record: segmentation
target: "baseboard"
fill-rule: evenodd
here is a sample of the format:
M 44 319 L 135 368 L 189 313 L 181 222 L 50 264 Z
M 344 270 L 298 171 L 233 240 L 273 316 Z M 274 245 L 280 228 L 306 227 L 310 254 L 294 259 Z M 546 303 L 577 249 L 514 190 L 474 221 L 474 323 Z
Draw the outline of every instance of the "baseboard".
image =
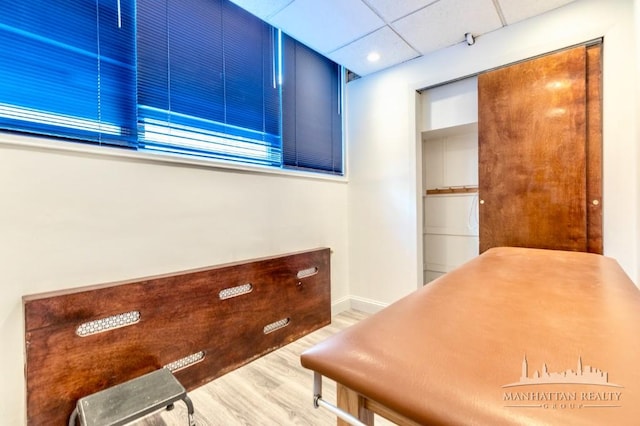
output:
M 346 296 L 344 297 L 332 302 L 331 311 L 332 316 L 338 315 L 340 313 L 347 310 L 352 309 L 371 314 L 378 312 L 388 306 L 389 304 L 370 299 L 352 296 Z
M 339 299 L 335 301 L 332 301 L 331 308 L 331 313 L 332 317 L 344 311 L 351 309 L 351 298 L 347 296 L 344 297 Z
M 372 314 L 377 312 L 383 309 L 389 305 L 389 304 L 365 298 L 351 296 L 350 300 L 351 302 L 350 307 L 352 309 Z

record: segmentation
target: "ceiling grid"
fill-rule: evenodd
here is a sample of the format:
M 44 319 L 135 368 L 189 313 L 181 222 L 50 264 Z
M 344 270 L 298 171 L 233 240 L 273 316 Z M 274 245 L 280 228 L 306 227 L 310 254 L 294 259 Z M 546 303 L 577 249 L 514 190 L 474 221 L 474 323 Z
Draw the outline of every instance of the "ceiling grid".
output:
M 465 41 L 465 33 L 472 33 L 476 38 L 495 30 L 563 6 L 575 0 L 538 0 L 534 1 L 516 0 L 230 0 L 243 8 L 357 74 L 363 76 Z M 367 59 L 370 53 L 376 51 L 380 58 L 373 62 Z

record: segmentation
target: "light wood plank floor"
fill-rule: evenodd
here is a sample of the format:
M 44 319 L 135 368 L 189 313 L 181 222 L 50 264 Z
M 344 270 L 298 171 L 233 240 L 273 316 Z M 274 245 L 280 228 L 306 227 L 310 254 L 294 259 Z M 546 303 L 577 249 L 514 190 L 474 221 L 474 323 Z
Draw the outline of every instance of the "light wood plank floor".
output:
M 313 373 L 300 366 L 299 356 L 303 351 L 341 330 L 367 317 L 368 315 L 351 309 L 334 317 L 331 324 L 267 355 L 188 393 L 195 407 L 195 419 L 198 426 L 272 425 L 276 426 L 293 425 L 328 426 L 336 424 L 336 417 L 326 409 L 313 407 Z M 186 408 L 182 402 L 177 402 L 173 411 L 164 411 L 150 415 L 132 424 L 138 426 L 187 425 Z M 327 378 L 323 380 L 323 398 L 332 403 L 336 402 L 335 383 Z M 376 416 L 375 423 L 381 426 L 392 425 L 388 420 Z

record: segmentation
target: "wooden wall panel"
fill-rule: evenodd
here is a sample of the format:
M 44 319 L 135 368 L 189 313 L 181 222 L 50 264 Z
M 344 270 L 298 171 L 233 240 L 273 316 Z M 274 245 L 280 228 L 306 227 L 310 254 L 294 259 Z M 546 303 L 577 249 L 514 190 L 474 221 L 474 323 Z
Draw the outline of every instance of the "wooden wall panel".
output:
M 479 188 L 480 210 L 480 253 L 495 246 L 514 246 L 582 251 L 587 251 L 586 172 L 586 48 L 582 46 L 484 73 L 479 76 Z
M 206 354 L 203 360 L 173 373 L 189 391 L 329 323 L 331 319 L 330 296 L 330 253 L 328 248 L 309 251 L 125 282 L 24 297 L 27 398 L 27 424 L 65 424 L 79 398 L 144 374 L 201 351 Z M 141 320 L 135 324 L 83 337 L 75 333 L 80 324 L 132 311 L 139 311 Z M 222 300 L 218 297 L 221 290 L 249 283 L 253 291 L 243 295 Z M 286 326 L 266 334 L 263 327 L 283 319 L 290 320 Z M 302 278 L 297 277 L 298 272 L 309 268 L 319 268 L 316 274 Z

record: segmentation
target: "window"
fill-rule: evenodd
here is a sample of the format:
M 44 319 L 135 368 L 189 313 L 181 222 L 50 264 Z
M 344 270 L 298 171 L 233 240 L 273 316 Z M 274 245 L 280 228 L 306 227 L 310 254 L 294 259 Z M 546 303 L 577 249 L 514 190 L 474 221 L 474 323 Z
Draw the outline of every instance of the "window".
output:
M 138 107 L 141 148 L 187 153 L 268 165 L 281 165 L 280 111 L 280 88 L 276 80 L 278 50 L 276 33 L 270 26 L 227 1 L 201 0 L 138 0 Z
M 289 37 L 285 37 L 284 48 L 284 59 L 285 77 L 283 85 L 283 149 L 285 166 L 296 168 L 322 170 L 333 173 L 342 173 L 342 121 L 341 117 L 342 95 L 341 67 L 300 43 Z
M 24 131 L 108 144 L 134 146 L 136 137 L 135 102 L 135 50 L 133 24 L 133 2 L 124 0 L 99 2 L 86 0 L 55 2 L 55 6 L 48 1 L 11 2 L 0 0 L 0 8 L 3 12 L 0 18 L 0 126 L 6 129 Z
M 138 150 L 157 151 L 278 167 L 307 169 L 337 174 L 342 174 L 341 67 L 295 41 L 227 0 L 82 0 L 51 3 L 43 0 L 6 4 L 3 10 L 12 10 L 0 18 L 0 128 L 62 137 L 102 144 L 117 145 Z

